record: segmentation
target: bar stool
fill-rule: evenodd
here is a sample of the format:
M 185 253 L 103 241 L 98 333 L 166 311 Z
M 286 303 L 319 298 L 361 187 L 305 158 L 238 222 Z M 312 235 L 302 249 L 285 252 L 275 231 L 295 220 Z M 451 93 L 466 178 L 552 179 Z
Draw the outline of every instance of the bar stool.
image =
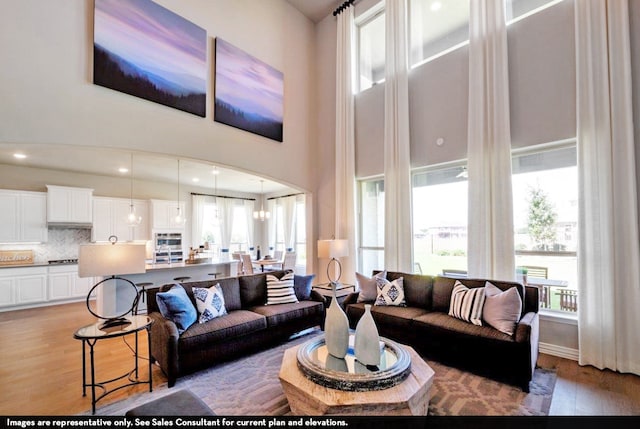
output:
M 137 295 L 136 296 L 134 305 L 133 310 L 133 315 L 138 315 L 138 308 L 140 301 L 144 302 L 145 300 L 146 292 L 146 288 L 153 285 L 153 283 L 151 282 L 142 282 L 140 283 L 136 283 L 136 287 L 140 288 Z
M 218 276 L 223 274 L 220 272 L 215 272 L 213 273 L 208 273 L 208 275 L 213 276 L 214 279 L 217 279 Z
M 189 276 L 181 276 L 173 279 L 175 281 L 179 282 L 183 282 L 192 278 Z

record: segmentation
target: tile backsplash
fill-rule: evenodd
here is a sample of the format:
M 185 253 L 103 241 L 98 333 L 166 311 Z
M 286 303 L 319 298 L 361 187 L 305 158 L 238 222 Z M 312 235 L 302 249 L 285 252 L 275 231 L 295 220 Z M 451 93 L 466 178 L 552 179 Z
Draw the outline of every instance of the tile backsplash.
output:
M 79 245 L 90 243 L 91 237 L 91 229 L 69 228 L 54 228 L 50 227 L 48 230 L 48 242 L 40 244 L 0 244 L 0 250 L 33 250 L 34 254 L 34 263 L 45 263 L 50 260 L 69 259 L 78 259 Z

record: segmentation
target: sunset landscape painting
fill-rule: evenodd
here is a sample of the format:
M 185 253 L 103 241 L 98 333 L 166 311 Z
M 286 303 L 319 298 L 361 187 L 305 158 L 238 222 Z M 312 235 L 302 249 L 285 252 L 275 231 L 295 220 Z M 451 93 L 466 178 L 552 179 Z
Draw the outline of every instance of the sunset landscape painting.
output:
M 149 0 L 95 0 L 94 19 L 94 83 L 109 88 L 204 117 L 206 113 L 207 65 L 207 35 L 205 30 L 171 11 Z
M 283 73 L 249 54 L 218 37 L 216 41 L 215 80 L 215 97 L 214 120 L 218 122 L 251 132 L 281 142 L 283 141 L 283 90 L 284 84 Z

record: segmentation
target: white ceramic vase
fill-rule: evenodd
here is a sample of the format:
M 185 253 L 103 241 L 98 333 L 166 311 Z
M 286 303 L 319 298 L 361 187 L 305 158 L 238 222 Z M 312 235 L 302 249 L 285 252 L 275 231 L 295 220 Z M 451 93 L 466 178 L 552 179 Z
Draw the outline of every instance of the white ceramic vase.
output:
M 366 303 L 364 314 L 360 319 L 356 327 L 354 345 L 354 353 L 357 360 L 364 365 L 371 365 L 378 366 L 380 363 L 380 357 L 381 353 L 379 335 L 378 331 L 371 313 L 371 305 Z
M 326 309 L 325 328 L 325 342 L 329 354 L 339 359 L 343 359 L 347 353 L 349 340 L 349 324 L 348 319 L 338 302 L 336 295 L 336 283 L 332 284 L 333 294 L 332 300 L 330 306 Z

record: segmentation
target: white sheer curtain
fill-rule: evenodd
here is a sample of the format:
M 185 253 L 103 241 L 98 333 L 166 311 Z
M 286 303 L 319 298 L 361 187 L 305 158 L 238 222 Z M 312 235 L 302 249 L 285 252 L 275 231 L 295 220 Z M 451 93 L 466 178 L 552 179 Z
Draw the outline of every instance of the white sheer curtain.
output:
M 335 161 L 335 238 L 348 240 L 349 248 L 349 256 L 341 259 L 343 270 L 343 281 L 355 283 L 356 259 L 356 210 L 355 147 L 354 103 L 355 73 L 355 40 L 354 7 L 348 7 L 337 16 L 337 46 L 336 69 L 336 128 Z
M 510 131 L 508 61 L 505 17 L 503 0 L 472 0 L 470 6 L 469 88 L 468 129 L 468 187 L 469 191 L 468 258 L 468 273 L 473 277 L 508 280 L 515 279 L 515 263 L 511 167 L 511 148 Z
M 409 33 L 407 0 L 394 0 L 386 3 L 385 20 L 385 44 L 386 54 L 385 77 L 384 157 L 385 219 L 384 258 L 385 269 L 407 272 L 412 272 L 412 229 L 410 151 L 408 78 L 408 63 Z
M 296 196 L 292 196 L 279 199 L 283 207 L 283 228 L 285 248 L 286 251 L 293 251 L 294 247 L 296 216 Z
M 229 251 L 230 247 L 234 216 L 233 216 L 235 200 L 228 198 L 216 198 L 216 202 L 220 219 L 221 241 L 221 258 L 224 259 L 229 258 L 230 254 Z
M 267 209 L 271 215 L 267 222 L 267 236 L 269 249 L 269 252 L 265 252 L 265 254 L 273 255 L 273 253 L 276 249 L 276 232 L 277 210 L 276 199 L 272 199 L 267 201 Z
M 255 244 L 256 246 L 254 233 L 255 227 L 255 220 L 253 217 L 253 213 L 255 206 L 255 201 L 249 200 L 244 200 L 244 204 L 245 214 L 247 226 L 247 238 L 249 251 L 252 252 L 254 249 Z
M 204 221 L 205 211 L 205 207 L 208 197 L 203 195 L 192 195 L 192 234 L 191 241 L 194 248 L 200 245 L 202 241 L 202 236 Z
M 640 374 L 640 312 L 637 307 L 640 300 L 640 261 L 634 143 L 632 115 L 630 49 L 628 4 L 626 0 L 580 0 L 575 3 L 577 84 L 577 123 L 579 190 L 579 250 L 578 277 L 579 363 L 609 369 Z

